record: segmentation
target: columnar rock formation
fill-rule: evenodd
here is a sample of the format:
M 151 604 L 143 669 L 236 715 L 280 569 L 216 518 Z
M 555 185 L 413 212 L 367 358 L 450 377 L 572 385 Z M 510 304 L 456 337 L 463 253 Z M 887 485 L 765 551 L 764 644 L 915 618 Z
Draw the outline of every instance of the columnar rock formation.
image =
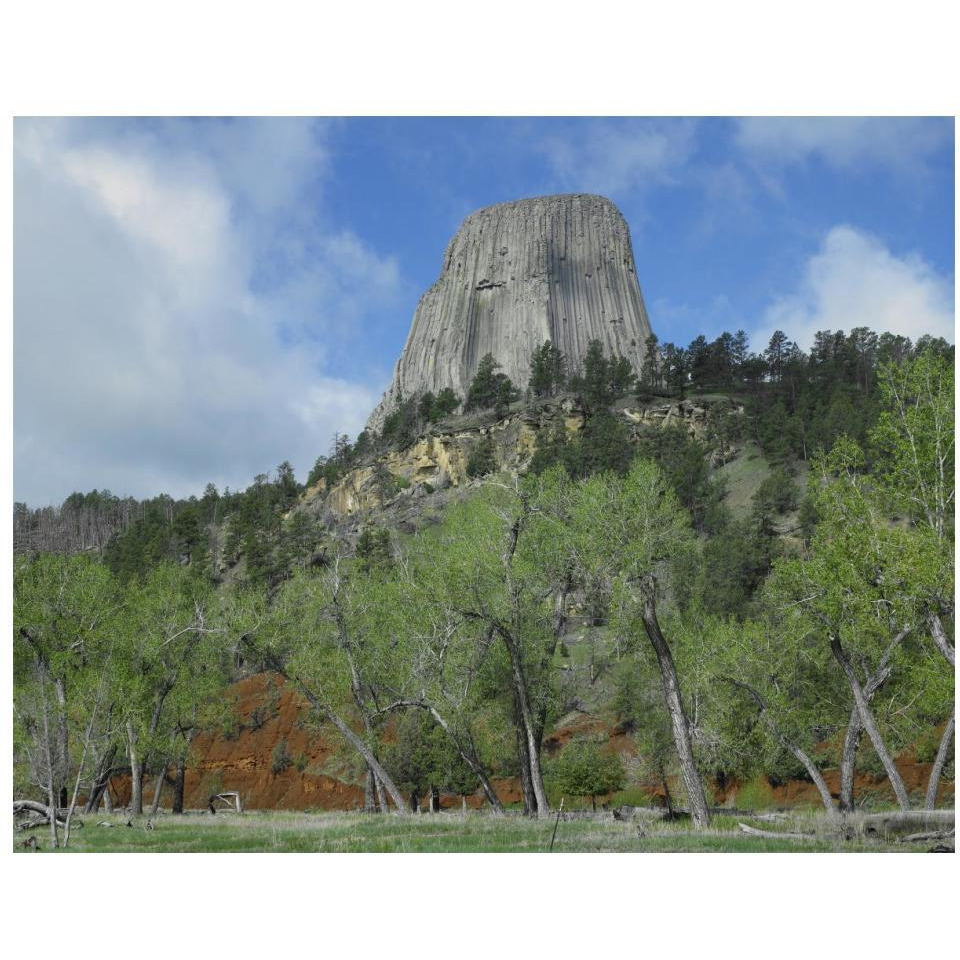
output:
M 639 371 L 650 327 L 636 275 L 629 232 L 625 219 L 611 201 L 599 196 L 575 194 L 526 199 L 484 208 L 467 217 L 447 247 L 440 277 L 421 298 L 390 387 L 367 424 L 376 430 L 401 399 L 448 387 L 464 398 L 480 359 L 490 352 L 513 382 L 522 388 L 528 382 L 531 353 L 548 338 L 564 353 L 575 370 L 592 338 L 602 342 L 606 355 L 621 354 Z

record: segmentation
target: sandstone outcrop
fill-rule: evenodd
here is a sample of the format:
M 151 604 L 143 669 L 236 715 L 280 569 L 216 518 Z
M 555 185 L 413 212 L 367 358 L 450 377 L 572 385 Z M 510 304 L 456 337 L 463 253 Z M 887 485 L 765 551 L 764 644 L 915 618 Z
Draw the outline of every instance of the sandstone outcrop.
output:
M 568 435 L 573 436 L 582 428 L 588 414 L 577 397 L 565 396 L 519 405 L 504 417 L 455 418 L 447 425 L 439 425 L 404 449 L 390 451 L 380 461 L 380 467 L 402 484 L 390 501 L 403 501 L 449 487 L 460 487 L 468 482 L 467 465 L 471 453 L 483 437 L 491 437 L 498 469 L 516 473 L 525 473 L 536 450 L 539 438 L 553 430 L 561 421 Z M 614 414 L 629 425 L 633 436 L 645 428 L 678 425 L 697 438 L 707 441 L 712 420 L 725 413 L 743 414 L 743 408 L 724 398 L 698 400 L 668 400 L 646 403 L 620 402 Z M 383 508 L 381 489 L 373 463 L 351 469 L 329 491 L 322 480 L 305 493 L 305 504 L 320 502 L 337 519 L 377 512 Z M 713 450 L 714 466 L 737 456 L 737 445 L 726 448 L 722 457 Z
M 440 277 L 420 299 L 403 352 L 397 363 L 392 383 L 367 423 L 375 431 L 402 398 L 449 387 L 464 398 L 480 359 L 489 352 L 518 387 L 526 386 L 532 351 L 549 338 L 576 368 L 592 339 L 600 340 L 607 355 L 623 354 L 639 372 L 650 327 L 636 273 L 629 231 L 625 219 L 612 202 L 600 196 L 577 194 L 525 199 L 484 208 L 468 216 L 446 248 Z

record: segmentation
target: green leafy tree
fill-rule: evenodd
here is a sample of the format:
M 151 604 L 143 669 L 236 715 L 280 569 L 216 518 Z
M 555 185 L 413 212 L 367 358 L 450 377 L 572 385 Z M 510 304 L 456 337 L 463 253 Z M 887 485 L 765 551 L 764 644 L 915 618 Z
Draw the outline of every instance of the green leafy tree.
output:
M 41 554 L 33 558 L 18 558 L 14 566 L 13 603 L 13 650 L 15 782 L 42 790 L 50 810 L 66 806 L 75 769 L 78 783 L 90 758 L 87 747 L 108 714 L 111 691 L 104 689 L 103 681 L 117 661 L 115 635 L 122 605 L 118 584 L 107 568 L 84 554 L 67 557 Z M 52 847 L 61 846 L 55 816 L 50 823 Z
M 653 462 L 637 459 L 623 479 L 609 474 L 597 474 L 579 485 L 568 512 L 568 521 L 576 547 L 571 555 L 581 576 L 588 581 L 608 577 L 613 598 L 612 619 L 616 630 L 630 639 L 645 633 L 656 656 L 666 706 L 670 715 L 676 751 L 695 826 L 700 829 L 710 822 L 702 780 L 694 756 L 688 720 L 673 651 L 662 630 L 657 610 L 658 582 L 683 564 L 683 559 L 696 549 L 689 523 L 664 476 Z
M 557 792 L 569 796 L 590 797 L 594 811 L 596 808 L 596 797 L 612 793 L 622 788 L 625 780 L 623 765 L 618 755 L 602 748 L 599 744 L 588 740 L 574 740 L 561 751 L 558 758 L 550 765 L 548 776 Z
M 910 799 L 888 742 L 901 746 L 906 744 L 910 722 L 917 723 L 924 713 L 945 713 L 944 689 L 935 671 L 939 658 L 919 649 L 910 669 L 929 676 L 909 702 L 898 710 L 886 711 L 876 705 L 897 692 L 897 684 L 884 681 L 889 674 L 900 676 L 901 660 L 911 649 L 905 642 L 923 620 L 925 598 L 940 591 L 952 574 L 938 559 L 932 542 L 920 528 L 892 525 L 868 477 L 863 474 L 864 459 L 861 449 L 852 440 L 840 439 L 829 455 L 815 463 L 817 524 L 808 556 L 777 561 L 767 589 L 770 606 L 783 611 L 784 629 L 798 629 L 816 645 L 821 656 L 830 657 L 847 685 L 850 714 L 842 763 L 850 783 L 860 731 L 866 732 L 903 810 L 910 807 Z

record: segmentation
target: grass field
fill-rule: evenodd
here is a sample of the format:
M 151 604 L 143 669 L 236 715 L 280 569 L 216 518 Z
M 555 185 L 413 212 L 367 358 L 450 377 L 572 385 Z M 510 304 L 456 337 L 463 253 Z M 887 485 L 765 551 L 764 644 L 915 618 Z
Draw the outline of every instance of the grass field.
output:
M 81 852 L 548 852 L 556 817 L 537 821 L 513 815 L 496 820 L 486 813 L 451 813 L 415 816 L 382 816 L 346 813 L 249 812 L 242 815 L 224 813 L 212 816 L 197 813 L 179 817 L 162 815 L 148 831 L 143 818 L 127 828 L 123 816 L 88 817 L 83 828 L 72 833 L 70 851 Z M 836 827 L 819 814 L 809 811 L 772 822 L 745 814 L 715 816 L 710 829 L 696 834 L 687 824 L 643 817 L 632 822 L 607 819 L 560 820 L 557 830 L 554 852 L 912 852 L 929 850 L 931 842 L 901 843 L 896 838 L 876 839 L 866 838 L 854 819 L 847 823 L 852 839 L 844 840 Z M 740 830 L 738 823 L 773 832 L 804 832 L 812 836 L 773 838 L 750 836 Z M 47 840 L 46 830 L 34 831 L 43 850 Z M 16 834 L 14 843 L 18 846 L 24 835 Z

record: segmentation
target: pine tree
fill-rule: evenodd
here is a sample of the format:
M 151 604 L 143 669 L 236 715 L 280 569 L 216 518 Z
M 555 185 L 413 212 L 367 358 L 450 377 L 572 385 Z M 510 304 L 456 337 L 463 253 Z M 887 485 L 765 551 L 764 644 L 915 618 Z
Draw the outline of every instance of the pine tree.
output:
M 433 411 L 431 419 L 435 421 L 441 420 L 453 413 L 461 404 L 461 400 L 450 387 L 444 387 L 437 395 L 433 405 Z
M 767 348 L 764 354 L 764 358 L 767 362 L 771 378 L 774 382 L 779 382 L 782 374 L 782 366 L 783 360 L 791 344 L 787 336 L 783 331 L 777 330 L 771 337 Z
M 494 406 L 498 392 L 498 382 L 496 370 L 499 366 L 492 354 L 488 353 L 482 357 L 478 365 L 477 371 L 470 385 L 465 405 L 465 411 L 477 409 L 488 409 Z
M 529 389 L 534 396 L 543 397 L 553 396 L 562 389 L 565 384 L 565 375 L 566 361 L 562 352 L 548 339 L 543 345 L 535 350 L 531 358 L 531 371 L 529 383 Z
M 629 393 L 636 379 L 636 375 L 628 359 L 620 354 L 608 361 L 608 383 L 611 399 Z
M 644 357 L 638 382 L 638 396 L 644 398 L 653 394 L 662 386 L 662 380 L 659 351 L 659 342 L 656 334 L 651 333 L 644 343 Z
M 584 400 L 591 409 L 599 409 L 609 404 L 611 398 L 609 371 L 609 362 L 604 356 L 601 342 L 596 338 L 589 342 L 583 365 L 583 390 Z
M 481 359 L 475 376 L 470 386 L 464 408 L 466 412 L 477 409 L 495 409 L 498 415 L 502 415 L 508 407 L 519 395 L 511 380 L 505 374 L 495 372 L 499 365 L 489 352 Z
M 495 471 L 497 466 L 493 438 L 488 434 L 482 438 L 469 457 L 466 470 L 468 477 L 475 478 L 484 476 Z
M 434 410 L 436 402 L 436 398 L 432 391 L 427 391 L 420 398 L 417 408 L 418 417 L 424 422 L 431 422 L 434 418 Z

